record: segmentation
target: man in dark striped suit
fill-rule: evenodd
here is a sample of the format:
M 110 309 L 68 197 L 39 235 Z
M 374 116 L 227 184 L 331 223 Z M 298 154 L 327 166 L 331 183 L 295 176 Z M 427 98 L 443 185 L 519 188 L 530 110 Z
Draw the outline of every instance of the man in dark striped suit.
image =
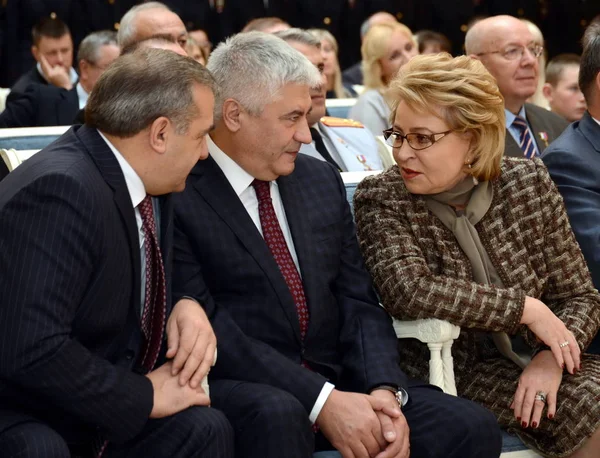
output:
M 210 401 L 200 384 L 214 358 L 215 338 L 205 314 L 196 302 L 184 298 L 171 306 L 170 295 L 172 222 L 170 192 L 183 190 L 188 172 L 198 160 L 207 157 L 206 135 L 213 125 L 214 83 L 208 71 L 191 59 L 166 50 L 142 49 L 116 60 L 98 82 L 86 106 L 87 125 L 75 127 L 6 177 L 0 185 L 0 445 L 1 456 L 38 457 L 100 456 L 109 457 L 230 457 L 233 453 L 231 426 L 221 412 L 206 407 Z

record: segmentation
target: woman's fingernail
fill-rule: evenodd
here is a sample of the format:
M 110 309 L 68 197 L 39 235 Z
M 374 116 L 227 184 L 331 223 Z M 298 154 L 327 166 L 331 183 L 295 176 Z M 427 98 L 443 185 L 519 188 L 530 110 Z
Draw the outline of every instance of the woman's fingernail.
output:
M 521 417 L 519 417 L 521 416 L 517 417 L 517 421 L 521 422 L 519 421 L 521 421 Z
M 527 428 L 527 422 L 523 421 L 521 424 L 523 428 Z
M 537 422 L 533 421 L 535 422 L 532 422 L 532 426 L 534 429 L 537 428 L 538 425 Z
M 549 414 L 548 417 L 549 419 L 553 419 L 554 417 L 554 415 L 553 414 Z

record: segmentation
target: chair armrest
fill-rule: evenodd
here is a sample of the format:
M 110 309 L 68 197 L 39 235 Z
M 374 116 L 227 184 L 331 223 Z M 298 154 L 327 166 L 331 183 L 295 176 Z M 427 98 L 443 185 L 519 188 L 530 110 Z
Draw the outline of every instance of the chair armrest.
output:
M 402 321 L 394 319 L 393 324 L 396 334 L 398 338 L 415 338 L 424 343 L 444 343 L 458 338 L 460 331 L 460 327 L 439 319 L 425 319 L 409 321 Z

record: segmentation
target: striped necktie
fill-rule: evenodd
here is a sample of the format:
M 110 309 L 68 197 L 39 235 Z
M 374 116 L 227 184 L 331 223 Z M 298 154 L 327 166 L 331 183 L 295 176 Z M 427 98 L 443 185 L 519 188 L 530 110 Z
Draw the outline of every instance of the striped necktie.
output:
M 534 141 L 529 131 L 527 121 L 518 115 L 514 120 L 512 124 L 515 127 L 520 131 L 520 147 L 523 153 L 526 158 L 531 159 L 536 155 L 536 149 Z

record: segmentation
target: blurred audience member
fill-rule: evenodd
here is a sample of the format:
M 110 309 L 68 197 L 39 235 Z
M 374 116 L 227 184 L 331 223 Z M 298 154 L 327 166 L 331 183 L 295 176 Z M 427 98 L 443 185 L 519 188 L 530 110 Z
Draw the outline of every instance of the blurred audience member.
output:
M 209 38 L 205 30 L 200 29 L 196 29 L 198 30 L 189 31 L 188 35 L 195 40 L 198 45 L 202 50 L 203 54 L 207 59 L 210 54 L 213 45 L 209 39 Z
M 538 59 L 543 51 L 543 47 L 537 43 L 525 22 L 511 16 L 502 15 L 483 19 L 477 22 L 468 30 L 465 40 L 466 53 L 472 57 L 480 60 L 495 78 L 505 102 L 506 125 L 508 132 L 505 143 L 505 155 L 509 156 L 533 158 L 540 155 L 549 144 L 560 135 L 568 124 L 563 118 L 540 107 L 526 102 L 536 91 L 540 69 Z
M 382 135 L 383 130 L 389 127 L 390 108 L 384 98 L 383 93 L 400 68 L 419 52 L 410 29 L 404 25 L 395 21 L 394 23 L 384 23 L 375 25 L 370 28 L 365 37 L 361 48 L 365 90 L 360 96 L 350 112 L 350 118 L 360 121 L 376 136 Z
M 600 289 L 600 115 L 600 22 L 588 26 L 583 41 L 584 45 L 579 76 L 579 85 L 587 103 L 588 110 L 580 121 L 575 121 L 567 128 L 562 136 L 550 145 L 542 157 L 564 200 L 571 224 L 591 272 L 595 287 Z M 595 339 L 592 351 L 600 354 L 600 336 Z
M 167 34 L 172 36 L 175 41 L 184 49 L 186 44 L 188 34 L 184 25 L 181 19 L 165 5 L 159 2 L 153 1 L 137 5 L 131 8 L 122 18 L 118 32 L 118 38 L 119 46 L 123 49 L 133 43 L 150 37 L 157 34 Z
M 505 129 L 504 103 L 496 82 L 480 62 L 464 55 L 453 59 L 447 54 L 417 56 L 402 69 L 387 93 L 393 107 L 392 126 L 386 133 L 398 165 L 359 183 L 355 196 L 355 211 L 360 245 L 383 304 L 393 317 L 401 320 L 442 319 L 462 328 L 453 346 L 454 373 L 459 397 L 475 401 L 493 412 L 501 426 L 518 435 L 527 446 L 539 450 L 543 456 L 556 458 L 595 457 L 600 449 L 600 358 L 583 353 L 600 327 L 600 295 L 594 287 L 559 194 L 541 159 L 503 158 Z M 401 367 L 412 377 L 428 377 L 429 356 L 424 345 L 415 339 L 404 339 L 399 347 Z
M 207 62 L 208 58 L 208 54 L 205 54 L 205 49 L 200 47 L 194 39 L 190 35 L 186 41 L 185 50 L 187 55 L 191 57 L 198 62 L 205 66 Z
M 321 77 L 321 84 L 310 89 L 311 101 L 311 111 L 306 115 L 311 134 L 312 143 L 300 145 L 300 152 L 330 163 L 340 171 L 352 171 L 381 170 L 383 166 L 378 153 L 377 143 L 373 135 L 360 123 L 346 119 L 325 117 L 326 112 L 325 99 L 327 79 L 324 70 L 325 66 L 321 42 L 314 35 L 301 29 L 292 28 L 275 34 L 301 53 L 319 70 Z
M 419 54 L 434 54 L 444 52 L 451 54 L 452 52 L 452 45 L 446 36 L 440 33 L 429 30 L 421 30 L 415 34 L 415 38 L 418 45 Z
M 116 32 L 108 31 L 100 31 L 88 35 L 80 45 L 77 56 L 80 72 L 79 82 L 69 90 L 51 85 L 31 84 L 22 92 L 11 92 L 8 97 L 5 110 L 0 115 L 0 127 L 31 127 L 69 125 L 80 120 L 78 116 L 79 111 L 85 107 L 89 96 L 99 78 L 106 69 L 119 55 L 119 49 L 117 45 Z
M 581 119 L 586 110 L 586 103 L 585 98 L 579 87 L 580 56 L 573 54 L 561 54 L 551 59 L 545 71 L 545 78 L 546 82 L 543 89 L 543 93 L 548 101 L 550 108 L 553 112 L 562 116 L 570 122 L 576 121 Z
M 520 19 L 526 24 L 533 36 L 536 44 L 543 47 L 543 51 L 538 58 L 538 66 L 539 72 L 538 77 L 538 81 L 535 93 L 526 101 L 546 109 L 550 109 L 547 99 L 543 96 L 543 89 L 545 82 L 545 74 L 544 69 L 546 68 L 547 56 L 544 37 L 539 27 L 534 23 L 526 19 Z
M 258 31 L 268 33 L 273 33 L 284 30 L 288 29 L 291 27 L 288 23 L 281 19 L 277 17 L 263 17 L 259 18 L 253 19 L 246 24 L 242 30 L 242 32 Z
M 389 23 L 397 23 L 396 18 L 391 14 L 383 10 L 372 15 L 363 22 L 360 29 L 361 42 L 363 42 L 366 35 L 370 28 L 371 27 L 378 24 Z M 362 62 L 358 62 L 342 72 L 342 78 L 344 86 L 349 87 L 356 85 L 363 85 L 363 73 Z
M 323 72 L 327 79 L 327 98 L 343 98 L 356 97 L 356 94 L 351 87 L 344 87 L 342 83 L 341 70 L 339 65 L 338 54 L 339 50 L 338 43 L 334 36 L 328 31 L 324 29 L 309 29 L 308 31 L 321 42 L 321 51 L 323 55 L 324 67 Z
M 72 66 L 73 62 L 73 43 L 69 29 L 66 24 L 56 17 L 44 17 L 32 28 L 32 43 L 31 51 L 37 63 L 35 67 L 20 77 L 11 88 L 11 92 L 24 92 L 27 87 L 33 83 L 44 85 L 51 85 L 70 90 L 78 80 L 78 75 Z

